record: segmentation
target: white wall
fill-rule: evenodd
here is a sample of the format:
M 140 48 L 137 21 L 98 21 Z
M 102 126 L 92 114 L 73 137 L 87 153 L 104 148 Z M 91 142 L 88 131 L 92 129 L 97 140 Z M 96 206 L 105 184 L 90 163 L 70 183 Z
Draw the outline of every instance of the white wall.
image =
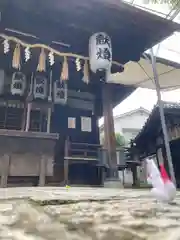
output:
M 134 139 L 145 123 L 149 115 L 145 112 L 140 110 L 138 111 L 128 115 L 125 115 L 119 118 L 115 118 L 114 122 L 115 132 L 118 133 L 122 133 L 125 138 L 127 144 L 131 139 Z
M 140 109 L 140 110 L 135 111 L 128 114 L 121 115 L 118 119 L 118 117 L 114 119 L 114 125 L 115 131 L 116 133 L 120 133 L 124 136 L 127 143 L 132 139 L 135 138 L 135 137 L 144 125 L 149 115 L 148 113 Z M 103 131 L 101 131 L 100 136 L 103 136 Z
M 115 118 L 114 121 L 115 132 L 117 133 L 121 133 L 125 138 L 126 142 L 126 146 L 128 146 L 129 141 L 135 137 L 142 128 L 144 125 L 149 115 L 148 113 L 142 110 L 138 110 L 138 111 L 131 112 L 130 114 L 125 114 L 118 118 Z M 124 178 L 125 183 L 132 184 L 132 173 L 128 170 L 124 172 L 125 180 Z M 146 172 L 143 168 L 143 165 L 140 174 L 139 172 L 139 177 L 141 182 L 146 182 Z M 122 172 L 119 172 L 119 177 L 122 178 Z M 100 135 L 103 136 L 103 131 L 101 131 Z
M 132 172 L 130 170 L 126 169 L 122 171 L 119 171 L 119 179 L 120 179 L 122 183 L 130 185 L 134 184 L 133 183 L 133 179 Z
M 137 135 L 139 133 L 140 129 L 136 129 L 136 131 L 135 131 L 132 129 L 123 129 L 122 133 L 125 139 L 126 143 L 129 143 L 130 141 L 130 140 L 134 139 Z
M 139 111 L 129 115 L 123 116 L 114 120 L 115 133 L 116 132 L 122 132 L 124 128 L 125 129 L 127 128 L 130 129 L 136 129 L 138 130 L 142 128 L 146 121 L 148 117 L 148 114 L 144 112 Z

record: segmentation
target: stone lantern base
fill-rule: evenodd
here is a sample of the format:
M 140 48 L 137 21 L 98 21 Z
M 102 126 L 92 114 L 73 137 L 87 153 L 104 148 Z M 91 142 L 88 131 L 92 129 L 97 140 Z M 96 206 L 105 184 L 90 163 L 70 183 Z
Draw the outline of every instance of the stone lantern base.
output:
M 118 178 L 114 179 L 106 179 L 104 183 L 104 187 L 107 188 L 121 188 L 122 190 L 123 186 L 123 185 L 121 181 L 119 180 L 121 179 L 116 179 Z

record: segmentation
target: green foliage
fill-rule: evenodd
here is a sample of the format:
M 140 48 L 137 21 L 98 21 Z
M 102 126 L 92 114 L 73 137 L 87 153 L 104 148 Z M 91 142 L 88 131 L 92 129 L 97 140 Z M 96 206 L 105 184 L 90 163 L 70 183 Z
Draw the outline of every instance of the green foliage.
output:
M 167 4 L 172 8 L 180 8 L 180 1 L 178 0 L 150 0 L 147 2 L 155 4 Z
M 126 145 L 125 144 L 125 140 L 124 136 L 119 133 L 116 133 L 115 135 L 116 141 L 116 146 L 118 147 Z
M 118 147 L 122 147 L 125 146 L 125 140 L 124 136 L 119 133 L 115 133 L 116 142 L 116 146 Z M 105 141 L 104 139 L 104 136 L 102 136 L 100 141 L 103 146 Z

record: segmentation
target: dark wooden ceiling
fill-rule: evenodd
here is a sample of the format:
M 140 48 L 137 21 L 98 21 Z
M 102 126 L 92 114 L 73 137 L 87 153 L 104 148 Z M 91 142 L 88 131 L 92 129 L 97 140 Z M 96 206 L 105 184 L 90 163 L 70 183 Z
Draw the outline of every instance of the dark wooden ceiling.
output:
M 138 60 L 142 52 L 160 41 L 175 31 L 180 29 L 179 25 L 166 20 L 126 4 L 119 0 L 0 0 L 1 19 L 0 26 L 2 32 L 8 33 L 4 29 L 9 28 L 17 30 L 37 36 L 40 39 L 36 39 L 29 37 L 23 37 L 23 39 L 29 42 L 39 42 L 51 45 L 55 48 L 62 50 L 80 54 L 88 56 L 88 46 L 89 38 L 94 32 L 105 31 L 112 37 L 113 59 L 121 63 L 125 63 L 131 60 Z M 70 47 L 64 47 L 57 45 L 53 45 L 52 41 L 62 42 L 70 45 Z
M 15 36 L 29 43 L 43 43 L 51 46 L 59 51 L 77 53 L 88 57 L 88 51 L 89 37 L 94 33 L 101 31 L 108 33 L 112 40 L 113 54 L 113 60 L 117 61 L 123 64 L 131 60 L 134 61 L 138 60 L 143 51 L 159 42 L 163 39 L 170 35 L 175 31 L 180 29 L 179 25 L 166 20 L 136 8 L 124 3 L 120 0 L 0 0 L 1 19 L 0 24 L 0 32 L 11 36 Z M 114 89 L 113 104 L 117 104 L 133 91 L 133 87 L 111 85 Z M 36 38 L 29 36 L 24 36 L 6 31 L 7 28 L 26 33 L 36 36 Z M 65 43 L 70 46 L 65 46 L 53 43 L 53 41 Z M 116 72 L 121 70 L 114 65 L 111 72 Z M 92 88 L 97 90 L 97 84 Z

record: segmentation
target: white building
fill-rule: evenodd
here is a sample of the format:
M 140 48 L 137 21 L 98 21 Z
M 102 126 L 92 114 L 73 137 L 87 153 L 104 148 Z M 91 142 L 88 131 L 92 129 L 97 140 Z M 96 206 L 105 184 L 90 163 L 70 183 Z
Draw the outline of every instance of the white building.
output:
M 145 123 L 145 122 L 149 116 L 150 112 L 147 110 L 141 107 L 139 108 L 126 113 L 119 115 L 114 118 L 114 123 L 115 133 L 119 133 L 123 135 L 127 145 L 131 139 L 134 139 L 141 129 Z M 100 128 L 100 134 L 102 137 L 104 131 L 104 127 L 103 124 Z

